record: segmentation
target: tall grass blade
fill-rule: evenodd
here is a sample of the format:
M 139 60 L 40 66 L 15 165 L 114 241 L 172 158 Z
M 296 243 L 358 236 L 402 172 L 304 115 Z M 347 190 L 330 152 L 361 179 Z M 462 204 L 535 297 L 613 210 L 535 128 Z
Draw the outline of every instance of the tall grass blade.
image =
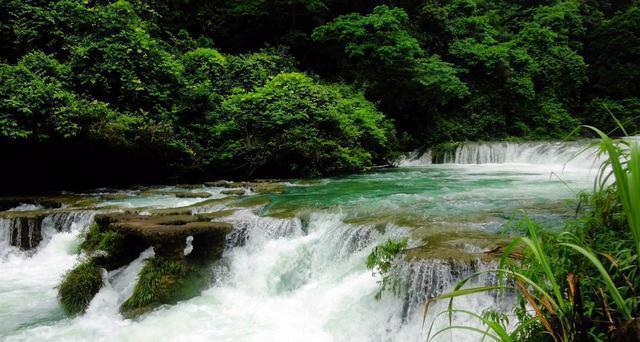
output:
M 599 271 L 606 286 L 609 292 L 619 308 L 619 309 L 624 315 L 627 320 L 632 319 L 631 310 L 627 306 L 622 296 L 615 285 L 609 274 L 601 263 L 596 255 L 592 252 L 582 247 L 575 244 L 569 243 L 559 243 L 560 245 L 565 246 L 571 248 L 575 250 L 586 257 Z

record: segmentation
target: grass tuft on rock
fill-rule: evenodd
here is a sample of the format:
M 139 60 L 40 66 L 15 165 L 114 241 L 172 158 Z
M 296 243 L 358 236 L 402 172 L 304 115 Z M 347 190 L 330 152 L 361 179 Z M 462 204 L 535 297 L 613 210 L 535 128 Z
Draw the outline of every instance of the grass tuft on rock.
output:
M 64 309 L 68 314 L 73 315 L 79 314 L 84 312 L 93 298 L 98 292 L 103 284 L 100 268 L 91 261 L 86 261 L 79 264 L 64 275 L 61 283 L 58 287 L 58 298 Z
M 208 277 L 202 273 L 200 267 L 191 264 L 184 260 L 180 260 L 160 258 L 147 260 L 139 274 L 138 282 L 135 287 L 132 296 L 121 306 L 121 312 L 127 317 L 132 317 L 145 313 L 162 304 L 174 304 L 181 300 L 191 298 L 200 294 L 201 290 L 207 281 Z

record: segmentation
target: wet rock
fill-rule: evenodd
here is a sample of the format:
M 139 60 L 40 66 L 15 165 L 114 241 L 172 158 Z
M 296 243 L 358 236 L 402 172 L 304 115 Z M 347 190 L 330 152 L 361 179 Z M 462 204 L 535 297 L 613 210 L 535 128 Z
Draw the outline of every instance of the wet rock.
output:
M 191 192 L 186 191 L 182 192 L 179 192 L 171 193 L 175 196 L 179 198 L 206 198 L 211 197 L 211 194 L 207 192 Z
M 231 224 L 222 222 L 213 222 L 210 217 L 198 215 L 167 215 L 161 216 L 129 214 L 102 214 L 95 217 L 97 224 L 101 226 L 103 230 L 112 230 L 123 234 L 138 237 L 149 245 L 154 246 L 155 254 L 170 257 L 182 257 L 187 236 L 194 236 L 194 248 L 192 255 L 196 256 L 216 254 L 224 247 L 225 236 L 234 229 Z
M 74 204 L 87 198 L 77 195 L 70 194 L 68 195 L 59 195 L 43 197 L 44 196 L 24 196 L 4 197 L 0 197 L 0 211 L 4 211 L 12 209 L 21 205 L 30 204 L 39 207 L 42 209 L 56 209 L 76 205 Z
M 227 195 L 243 195 L 245 194 L 245 190 L 243 189 L 231 189 L 229 190 L 225 190 L 221 191 L 222 194 Z
M 236 188 L 242 188 L 246 190 L 250 190 L 257 193 L 282 193 L 285 189 L 285 185 L 277 180 L 266 179 L 264 180 L 256 180 L 249 182 L 243 182 L 223 181 L 206 182 L 205 184 L 211 187 Z M 234 193 L 228 193 L 231 194 L 236 194 Z
M 185 189 L 196 189 L 203 188 L 204 186 L 204 184 L 176 184 L 175 186 L 176 188 Z
M 205 185 L 211 187 L 235 188 L 243 187 L 245 183 L 241 182 L 227 181 L 223 180 L 219 180 L 217 181 L 205 182 Z
M 131 197 L 131 194 L 125 193 L 107 193 L 109 194 L 104 194 L 100 195 L 100 198 L 103 200 L 111 201 L 116 200 L 122 200 Z
M 10 211 L 0 212 L 0 240 L 8 241 L 8 245 L 17 247 L 23 250 L 29 250 L 38 246 L 43 239 L 43 231 L 47 226 L 49 230 L 62 231 L 70 231 L 72 224 L 85 220 L 89 220 L 93 213 L 89 211 L 64 210 L 44 210 L 22 211 Z
M 255 183 L 251 183 L 249 186 L 252 191 L 258 193 L 283 193 L 285 189 L 285 185 L 281 183 L 263 182 L 259 182 Z
M 10 246 L 14 246 L 24 250 L 28 250 L 36 247 L 42 241 L 42 222 L 48 213 L 45 212 L 15 212 L 23 215 L 6 215 L 0 219 L 0 228 L 5 235 L 8 241 Z

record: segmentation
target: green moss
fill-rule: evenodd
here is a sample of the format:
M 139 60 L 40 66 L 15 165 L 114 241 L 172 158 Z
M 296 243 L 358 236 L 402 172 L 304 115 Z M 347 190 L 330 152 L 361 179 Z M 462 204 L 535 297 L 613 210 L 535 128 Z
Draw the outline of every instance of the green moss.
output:
M 102 232 L 99 225 L 94 223 L 89 226 L 82 234 L 84 239 L 80 246 L 82 250 L 88 253 L 94 252 L 99 250 L 105 252 L 110 255 L 118 254 L 124 247 L 124 235 L 118 232 L 110 230 Z
M 92 299 L 98 292 L 102 285 L 102 279 L 100 269 L 96 264 L 91 261 L 87 261 L 78 265 L 64 275 L 61 283 L 58 287 L 58 298 L 64 309 L 67 313 L 73 315 L 81 313 L 85 311 Z
M 165 304 L 174 304 L 179 301 L 199 295 L 202 289 L 206 284 L 208 278 L 205 273 L 206 267 L 201 267 L 183 260 L 171 259 L 155 258 L 147 261 L 139 274 L 139 279 L 134 289 L 132 296 L 122 305 L 121 310 L 124 315 L 128 317 L 136 316 L 149 311 L 158 306 Z
M 245 194 L 245 190 L 243 189 L 231 189 L 229 190 L 225 190 L 221 191 L 222 194 L 227 195 L 243 195 Z
M 145 249 L 148 245 L 135 236 L 126 236 L 122 233 L 117 231 L 104 229 L 99 224 L 95 223 L 91 225 L 82 233 L 83 237 L 79 250 L 88 254 L 97 266 L 112 270 L 127 264 L 137 257 L 141 251 Z
M 124 235 L 118 232 L 112 231 L 108 231 L 103 233 L 102 232 L 102 237 L 98 245 L 98 250 L 106 252 L 110 255 L 114 255 L 120 251 L 124 248 Z
M 183 191 L 179 192 L 175 192 L 173 193 L 176 197 L 181 198 L 206 198 L 211 197 L 211 194 L 207 192 L 196 192 Z
M 80 249 L 88 253 L 95 251 L 98 247 L 102 239 L 102 234 L 99 225 L 95 223 L 90 225 L 82 232 L 80 237 L 82 241 L 80 245 Z

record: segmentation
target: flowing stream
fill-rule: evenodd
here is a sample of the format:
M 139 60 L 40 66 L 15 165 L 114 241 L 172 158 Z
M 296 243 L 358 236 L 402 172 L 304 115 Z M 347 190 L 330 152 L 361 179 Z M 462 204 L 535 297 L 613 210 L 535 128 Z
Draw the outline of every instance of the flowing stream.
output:
M 526 214 L 548 227 L 558 227 L 573 214 L 576 192 L 590 189 L 596 170 L 593 156 L 586 153 L 572 159 L 573 155 L 584 147 L 585 143 L 474 143 L 460 146 L 445 155 L 444 164 L 432 164 L 431 154 L 415 154 L 401 162 L 398 168 L 378 170 L 372 173 L 308 181 L 289 181 L 283 193 L 259 194 L 249 193 L 238 200 L 193 209 L 202 213 L 235 208 L 235 213 L 221 219 L 234 224 L 223 259 L 216 264 L 216 280 L 200 296 L 169 306 L 162 307 L 134 320 L 122 318 L 117 308 L 132 292 L 136 277 L 145 260 L 154 256 L 151 248 L 129 265 L 103 275 L 105 285 L 91 303 L 86 313 L 76 317 L 66 317 L 56 299 L 56 287 L 62 275 L 77 262 L 80 232 L 92 222 L 95 211 L 179 207 L 193 205 L 203 200 L 130 190 L 122 198 L 103 200 L 85 210 L 67 212 L 60 209 L 21 230 L 25 234 L 39 234 L 35 247 L 25 250 L 15 246 L 16 219 L 0 218 L 0 341 L 76 341 L 80 340 L 127 341 L 423 341 L 435 314 L 443 310 L 443 304 L 436 304 L 423 327 L 422 308 L 427 299 L 445 291 L 462 276 L 481 269 L 496 267 L 492 262 L 481 257 L 510 219 Z M 393 272 L 403 281 L 403 290 L 396 294 L 386 293 L 378 300 L 374 298 L 379 289 L 380 276 L 365 267 L 365 259 L 374 247 L 389 238 L 410 238 L 410 247 L 419 252 L 398 260 Z M 455 305 L 477 312 L 497 306 L 498 302 L 492 293 L 460 298 Z M 478 336 L 464 331 L 451 331 L 439 336 L 439 340 L 479 340 Z M 226 198 L 221 187 L 206 187 L 193 191 L 207 191 L 215 198 Z M 458 323 L 479 326 L 473 319 L 458 315 L 454 318 Z M 23 212 L 39 209 L 24 203 L 12 211 Z M 509 312 L 508 297 L 496 308 Z M 443 318 L 435 323 L 436 329 L 448 325 Z M 99 194 L 86 194 L 87 198 L 99 198 Z

